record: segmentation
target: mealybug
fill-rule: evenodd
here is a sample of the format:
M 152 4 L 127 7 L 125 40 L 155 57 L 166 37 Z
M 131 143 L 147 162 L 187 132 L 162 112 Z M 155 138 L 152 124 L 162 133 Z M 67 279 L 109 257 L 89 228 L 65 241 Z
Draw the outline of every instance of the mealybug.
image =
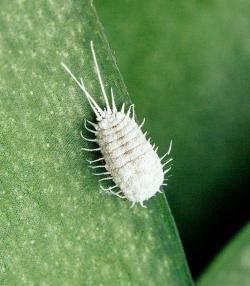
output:
M 160 188 L 164 183 L 164 175 L 169 172 L 171 168 L 168 164 L 172 161 L 170 157 L 165 163 L 161 163 L 164 158 L 170 154 L 172 144 L 171 140 L 168 152 L 164 154 L 160 159 L 157 153 L 157 147 L 150 145 L 150 139 L 146 139 L 146 131 L 144 134 L 141 129 L 146 119 L 138 126 L 134 117 L 134 104 L 130 105 L 127 112 L 125 112 L 125 104 L 123 104 L 120 111 L 118 111 L 115 103 L 112 87 L 111 91 L 112 107 L 110 104 L 105 90 L 92 41 L 91 42 L 91 50 L 102 94 L 106 105 L 104 109 L 101 108 L 87 90 L 82 79 L 78 80 L 64 63 L 61 64 L 82 90 L 84 93 L 92 109 L 96 116 L 97 123 L 87 121 L 94 129 L 90 129 L 85 121 L 85 128 L 96 135 L 94 139 L 85 138 L 81 133 L 82 139 L 98 144 L 98 147 L 93 149 L 82 148 L 87 151 L 101 151 L 102 157 L 93 161 L 89 161 L 92 169 L 104 169 L 104 172 L 96 173 L 94 175 L 108 175 L 98 180 L 101 182 L 107 180 L 113 180 L 114 185 L 108 188 L 101 187 L 102 190 L 110 194 L 118 196 L 120 198 L 125 198 L 132 202 L 131 208 L 138 202 L 144 207 L 143 202 L 154 196 L 157 192 L 161 192 Z M 98 163 L 94 167 L 92 163 Z M 100 165 L 99 162 L 105 163 Z M 168 168 L 164 169 L 168 165 Z

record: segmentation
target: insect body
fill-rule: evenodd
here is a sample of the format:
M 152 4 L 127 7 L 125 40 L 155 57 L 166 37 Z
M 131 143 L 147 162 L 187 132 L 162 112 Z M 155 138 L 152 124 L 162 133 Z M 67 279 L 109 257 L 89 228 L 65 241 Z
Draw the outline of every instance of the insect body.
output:
M 172 158 L 168 159 L 165 163 L 161 163 L 163 159 L 170 154 L 172 141 L 170 143 L 169 150 L 160 159 L 157 153 L 157 147 L 150 145 L 150 139 L 146 139 L 146 131 L 144 134 L 141 129 L 145 120 L 138 126 L 134 117 L 134 104 L 131 105 L 126 113 L 124 103 L 118 112 L 115 102 L 112 87 L 111 92 L 112 104 L 110 105 L 102 80 L 94 49 L 93 43 L 91 40 L 91 49 L 100 85 L 106 106 L 104 109 L 100 107 L 86 89 L 82 79 L 78 80 L 64 63 L 61 64 L 83 91 L 90 105 L 96 116 L 97 123 L 85 121 L 85 128 L 89 131 L 95 134 L 96 138 L 92 139 L 85 138 L 81 133 L 81 136 L 87 141 L 98 143 L 98 148 L 92 149 L 82 148 L 87 151 L 101 151 L 102 157 L 93 161 L 89 161 L 92 169 L 104 169 L 99 173 L 95 173 L 95 175 L 108 175 L 99 180 L 100 182 L 112 179 L 115 184 L 108 188 L 100 187 L 104 191 L 122 198 L 126 198 L 131 201 L 133 206 L 138 202 L 144 207 L 143 202 L 154 196 L 157 192 L 161 192 L 160 188 L 164 183 L 164 176 L 172 168 L 168 166 L 164 171 L 164 166 L 167 166 L 172 160 Z M 94 127 L 94 131 L 87 126 L 87 122 Z M 119 188 L 119 192 L 114 190 Z M 95 163 L 99 165 L 91 165 Z

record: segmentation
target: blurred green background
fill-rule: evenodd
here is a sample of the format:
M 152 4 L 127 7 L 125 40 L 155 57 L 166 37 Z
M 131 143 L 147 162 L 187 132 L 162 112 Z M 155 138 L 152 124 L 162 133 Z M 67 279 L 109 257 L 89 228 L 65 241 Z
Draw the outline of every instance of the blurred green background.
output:
M 192 272 L 195 278 L 215 254 L 248 219 L 249 209 L 248 179 L 249 137 L 249 105 L 250 39 L 249 35 L 250 27 L 250 2 L 246 0 L 193 1 L 135 0 L 95 0 L 95 4 L 109 41 L 111 47 L 115 52 L 119 67 L 123 75 L 131 97 L 135 104 L 138 118 L 147 118 L 146 126 L 162 153 L 167 150 L 170 139 L 173 139 L 173 148 L 174 166 L 167 191 L 167 195 L 177 223 Z

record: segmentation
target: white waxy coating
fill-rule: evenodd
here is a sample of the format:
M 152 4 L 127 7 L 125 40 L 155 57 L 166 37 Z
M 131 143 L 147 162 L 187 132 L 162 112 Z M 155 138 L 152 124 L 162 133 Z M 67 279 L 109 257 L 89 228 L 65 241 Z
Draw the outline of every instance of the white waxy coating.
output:
M 90 149 L 82 148 L 87 151 L 101 151 L 102 157 L 93 161 L 89 161 L 90 164 L 105 161 L 105 164 L 93 166 L 90 167 L 94 169 L 105 168 L 106 172 L 101 172 L 93 175 L 109 175 L 98 181 L 113 180 L 115 185 L 108 188 L 100 187 L 104 191 L 122 198 L 126 198 L 132 202 L 132 206 L 138 202 L 144 207 L 143 202 L 154 196 L 157 192 L 161 192 L 160 188 L 164 183 L 164 175 L 172 168 L 168 166 L 164 172 L 163 167 L 168 165 L 172 158 L 168 159 L 163 165 L 161 161 L 170 154 L 172 144 L 172 140 L 168 151 L 160 159 L 156 151 L 158 149 L 153 147 L 146 138 L 146 133 L 141 132 L 142 123 L 139 127 L 134 119 L 134 105 L 130 106 L 126 115 L 124 112 L 125 105 L 123 105 L 121 110 L 117 111 L 112 90 L 111 88 L 112 104 L 111 109 L 102 80 L 93 45 L 91 41 L 91 49 L 99 81 L 106 106 L 103 110 L 95 101 L 92 96 L 88 93 L 82 80 L 78 81 L 74 75 L 64 63 L 61 64 L 83 91 L 90 105 L 96 116 L 97 124 L 88 121 L 96 130 L 89 129 L 85 124 L 85 128 L 96 135 L 96 139 L 89 139 L 80 134 L 87 141 L 98 143 L 99 148 Z M 121 189 L 118 192 L 112 191 L 117 188 Z M 129 116 L 132 108 L 132 118 Z
M 121 112 L 112 113 L 112 114 L 98 123 L 97 132 L 97 140 L 106 163 L 106 170 L 109 172 L 115 183 L 120 189 L 128 200 L 132 202 L 142 202 L 148 199 L 154 195 L 159 191 L 164 179 L 163 169 L 159 157 L 145 137 L 141 130 L 135 121 Z

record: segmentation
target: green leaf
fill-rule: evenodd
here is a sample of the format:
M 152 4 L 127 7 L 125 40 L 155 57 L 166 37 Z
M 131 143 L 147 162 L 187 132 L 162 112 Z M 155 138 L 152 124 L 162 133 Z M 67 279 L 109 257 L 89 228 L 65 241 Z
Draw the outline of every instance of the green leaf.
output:
M 0 117 L 0 280 L 0 285 L 181 285 L 193 285 L 190 276 L 172 216 L 164 195 L 158 195 L 147 203 L 147 210 L 137 206 L 130 210 L 130 203 L 100 192 L 97 178 L 91 174 L 91 170 L 87 166 L 86 159 L 97 158 L 100 154 L 85 154 L 80 151 L 81 147 L 85 146 L 80 137 L 84 118 L 95 120 L 93 114 L 80 90 L 60 66 L 61 61 L 65 62 L 78 77 L 82 76 L 87 88 L 99 103 L 103 104 L 90 51 L 90 41 L 93 40 L 107 90 L 112 86 L 119 106 L 123 102 L 130 103 L 126 89 L 91 2 L 86 0 L 15 1 L 2 0 L 1 4 L 0 21 Z
M 248 286 L 250 279 L 250 223 L 241 230 L 225 248 L 215 259 L 204 273 L 199 280 L 198 286 L 219 286 L 223 285 L 232 286 Z

